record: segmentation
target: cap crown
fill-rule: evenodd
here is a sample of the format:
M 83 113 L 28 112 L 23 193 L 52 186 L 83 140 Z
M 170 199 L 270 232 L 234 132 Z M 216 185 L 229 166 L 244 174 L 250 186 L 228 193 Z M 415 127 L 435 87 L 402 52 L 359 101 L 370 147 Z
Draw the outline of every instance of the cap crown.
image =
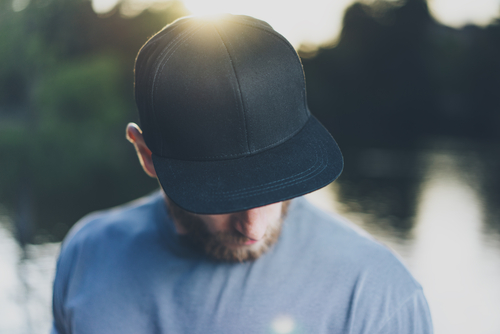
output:
M 228 15 L 216 20 L 190 17 L 179 20 L 168 26 L 149 40 L 140 51 L 136 61 L 136 101 L 139 111 L 141 125 L 146 143 L 155 155 L 167 158 L 185 160 L 219 160 L 239 158 L 260 152 L 278 145 L 290 138 L 304 126 L 310 115 L 307 107 L 304 75 L 300 60 L 292 46 L 266 23 L 249 17 Z

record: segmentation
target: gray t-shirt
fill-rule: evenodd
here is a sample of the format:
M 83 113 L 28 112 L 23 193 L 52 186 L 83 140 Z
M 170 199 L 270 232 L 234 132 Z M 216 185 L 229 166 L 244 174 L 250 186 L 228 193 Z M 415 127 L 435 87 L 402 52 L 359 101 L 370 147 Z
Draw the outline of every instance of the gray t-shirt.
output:
M 234 264 L 212 261 L 176 233 L 160 192 L 121 207 L 89 215 L 76 224 L 63 244 L 55 278 L 53 303 L 54 321 L 52 332 L 61 334 L 132 333 L 218 334 L 325 333 L 388 333 L 401 334 L 432 333 L 432 324 L 428 306 L 420 286 L 396 257 L 386 248 L 355 229 L 340 217 L 324 213 L 302 198 L 293 199 L 279 241 L 269 251 L 255 261 Z

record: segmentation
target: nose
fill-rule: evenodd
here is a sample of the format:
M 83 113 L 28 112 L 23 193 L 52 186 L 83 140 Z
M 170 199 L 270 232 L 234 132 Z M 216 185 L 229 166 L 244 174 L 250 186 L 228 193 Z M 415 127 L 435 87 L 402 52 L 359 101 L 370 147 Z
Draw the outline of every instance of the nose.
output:
M 269 219 L 262 208 L 254 208 L 238 213 L 237 219 L 235 219 L 234 228 L 243 235 L 250 239 L 257 241 L 262 239 L 266 232 L 269 223 Z

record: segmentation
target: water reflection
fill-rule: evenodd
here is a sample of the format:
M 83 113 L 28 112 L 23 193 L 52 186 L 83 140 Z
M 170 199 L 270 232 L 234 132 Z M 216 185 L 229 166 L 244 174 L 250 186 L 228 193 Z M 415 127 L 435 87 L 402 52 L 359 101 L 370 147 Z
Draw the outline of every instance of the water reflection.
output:
M 483 204 L 486 217 L 486 222 L 487 224 L 486 229 L 493 233 L 500 234 L 500 173 L 499 175 L 500 167 L 500 155 L 498 149 L 493 149 L 486 155 L 490 157 L 490 163 L 485 166 L 484 175 L 488 176 L 482 179 L 482 185 L 481 200 Z
M 13 237 L 13 232 L 9 229 L 11 225 L 7 217 L 0 215 L 0 333 L 19 334 L 45 334 L 50 331 L 51 319 L 51 287 L 54 274 L 56 256 L 59 250 L 59 243 L 53 243 L 38 245 L 28 245 L 24 249 L 20 247 Z
M 421 187 L 416 223 L 416 227 L 413 232 L 414 241 L 411 255 L 408 259 L 409 266 L 425 288 L 435 321 L 436 333 L 498 333 L 500 329 L 500 319 L 497 314 L 500 309 L 500 285 L 499 248 L 493 247 L 486 239 L 498 240 L 498 236 L 484 234 L 485 213 L 479 193 L 480 179 L 483 175 L 481 161 L 476 154 L 471 153 L 459 155 L 446 152 L 435 152 L 425 156 L 426 178 Z
M 500 247 L 499 222 L 500 177 L 496 175 L 500 163 L 491 150 L 467 146 L 440 145 L 431 149 L 415 151 L 380 150 L 376 149 L 346 152 L 346 170 L 339 180 L 323 190 L 308 195 L 309 199 L 325 209 L 343 214 L 397 252 L 424 287 L 434 319 L 436 334 L 466 334 L 472 333 L 491 334 L 500 332 Z M 25 251 L 17 245 L 10 230 L 5 227 L 12 226 L 6 217 L 0 217 L 0 333 L 47 333 L 51 319 L 50 311 L 51 287 L 59 244 L 28 245 Z M 274 332 L 295 332 L 300 326 L 285 316 L 272 323 Z
M 500 252 L 500 242 L 498 214 L 499 184 L 496 172 L 499 163 L 493 151 L 480 149 L 474 146 L 439 143 L 435 148 L 416 152 L 382 151 L 372 150 L 361 152 L 350 152 L 351 157 L 358 157 L 356 166 L 334 185 L 310 196 L 311 200 L 325 208 L 329 208 L 341 213 L 396 251 L 421 283 L 427 296 L 433 316 L 436 334 L 467 334 L 472 333 L 491 334 L 500 332 Z M 400 173 L 397 166 L 410 168 L 408 174 Z M 385 166 L 388 160 L 393 167 Z
M 344 172 L 331 188 L 336 194 L 336 201 L 340 211 L 348 215 L 350 219 L 371 233 L 376 235 L 381 234 L 392 242 L 400 243 L 411 237 L 410 233 L 413 226 L 416 207 L 419 184 L 422 178 L 422 173 L 419 163 L 419 155 L 414 152 L 401 150 L 375 149 L 366 149 L 345 152 L 346 167 Z

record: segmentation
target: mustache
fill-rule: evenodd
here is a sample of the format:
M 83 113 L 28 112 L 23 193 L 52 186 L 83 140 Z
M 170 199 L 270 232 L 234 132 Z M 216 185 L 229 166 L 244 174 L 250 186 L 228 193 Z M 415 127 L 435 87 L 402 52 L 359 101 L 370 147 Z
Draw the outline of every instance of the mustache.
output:
M 240 234 L 240 233 L 236 231 L 234 232 L 220 232 L 213 234 L 210 236 L 213 242 L 215 242 L 223 244 L 243 244 L 251 240 L 251 239 Z

